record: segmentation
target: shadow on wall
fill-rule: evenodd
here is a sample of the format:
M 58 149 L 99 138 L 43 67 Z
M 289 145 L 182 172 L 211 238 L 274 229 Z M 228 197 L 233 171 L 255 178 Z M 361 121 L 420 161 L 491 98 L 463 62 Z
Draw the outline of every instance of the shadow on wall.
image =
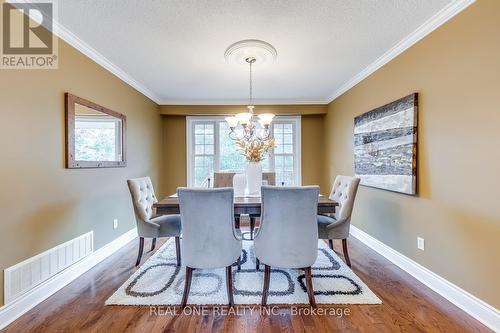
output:
M 353 213 L 352 223 L 363 230 L 370 230 L 374 232 L 373 236 L 380 239 L 378 235 L 382 232 L 387 236 L 390 236 L 391 239 L 398 239 L 402 242 L 400 236 L 402 231 L 400 223 L 404 220 L 401 204 L 397 200 L 399 198 L 390 199 L 390 196 L 379 197 L 377 192 L 381 191 L 398 196 L 402 195 L 378 189 L 376 189 L 364 186 L 359 186 Z M 381 230 L 372 230 L 369 225 L 370 221 L 378 221 L 382 223 Z M 359 222 L 363 220 L 363 224 Z M 401 246 L 404 244 L 397 244 Z
M 133 208 L 128 193 L 123 193 L 118 201 L 116 193 L 108 193 L 104 192 L 85 200 L 61 201 L 44 205 L 32 211 L 23 219 L 21 224 L 17 226 L 14 234 L 27 235 L 22 240 L 25 253 L 29 253 L 35 255 L 92 230 L 94 231 L 94 248 L 96 249 L 106 244 L 101 244 L 104 239 L 112 238 L 135 227 L 135 222 Z M 120 223 L 118 229 L 113 229 L 113 221 L 116 217 Z M 15 246 L 14 242 L 19 240 L 11 240 L 11 246 Z M 27 259 L 21 258 L 17 262 Z
M 492 262 L 486 258 L 489 253 L 498 253 L 498 246 L 500 239 L 500 226 L 499 219 L 492 214 L 486 215 L 489 212 L 480 212 L 468 210 L 459 207 L 446 205 L 443 204 L 444 211 L 449 212 L 449 217 L 441 222 L 447 223 L 446 230 L 452 240 L 459 240 L 468 246 L 462 246 L 457 249 L 452 250 L 459 255 L 461 262 L 457 269 L 458 273 L 469 279 L 468 272 L 474 272 L 474 276 L 486 276 L 490 275 L 494 272 L 500 271 L 500 259 Z M 446 239 L 442 241 L 443 258 L 454 253 L 446 253 L 452 244 L 448 244 Z M 496 298 L 500 299 L 500 288 L 493 288 L 493 292 L 497 293 Z M 465 285 L 464 288 L 471 288 L 470 285 Z M 475 281 L 470 281 L 471 285 Z M 488 286 L 483 287 L 488 290 Z
M 424 113 L 425 109 L 424 105 L 425 99 L 425 94 L 419 93 L 418 125 L 417 144 L 417 193 L 416 197 L 427 199 L 431 199 L 431 184 L 430 177 L 429 160 L 428 153 L 424 149 L 424 147 L 428 147 L 430 145 L 426 145 L 424 133 L 424 125 L 425 115 Z
M 73 228 L 72 219 L 76 214 L 75 212 L 78 208 L 78 202 L 74 201 L 67 201 L 65 202 L 60 202 L 44 205 L 31 212 L 24 218 L 20 227 L 24 232 L 22 233 L 29 238 L 25 238 L 25 251 L 28 253 L 39 253 L 59 244 L 49 245 L 59 237 L 53 233 L 66 234 Z
M 22 216 L 19 220 L 15 219 L 7 221 L 9 223 L 4 224 L 5 229 L 1 231 L 8 235 L 2 239 L 2 247 L 5 252 L 9 251 L 7 256 L 0 256 L 0 268 L 4 269 L 23 261 L 33 256 L 58 245 L 58 238 L 61 234 L 69 234 L 72 224 L 69 222 L 77 204 L 69 202 L 59 202 L 48 205 L 26 212 L 20 212 Z M 3 287 L 0 291 L 0 304 L 4 304 Z M 3 274 L 0 274 L 0 285 L 3 285 Z M 25 209 L 30 209 L 26 205 Z

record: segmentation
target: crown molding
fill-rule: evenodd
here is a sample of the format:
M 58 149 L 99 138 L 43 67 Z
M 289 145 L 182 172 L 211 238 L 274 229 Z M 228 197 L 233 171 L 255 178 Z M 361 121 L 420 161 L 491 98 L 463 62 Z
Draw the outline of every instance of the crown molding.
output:
M 57 36 L 82 53 L 113 74 L 126 83 L 159 105 L 160 98 L 157 96 L 149 89 L 123 70 L 82 40 L 62 25 L 56 21 L 54 24 L 54 32 Z
M 477 0 L 455 0 L 446 6 L 376 60 L 360 72 L 343 84 L 331 95 L 323 100 L 295 100 L 291 99 L 277 100 L 269 100 L 255 101 L 261 104 L 273 105 L 288 104 L 328 104 L 359 83 L 380 68 L 409 48 L 417 42 L 475 2 Z M 82 53 L 141 93 L 160 105 L 224 105 L 245 104 L 246 100 L 174 100 L 162 99 L 145 86 L 109 60 L 89 45 L 83 41 L 56 20 L 54 20 L 54 34 Z M 21 3 L 26 3 L 30 1 L 26 0 L 16 0 L 15 2 Z M 13 2 L 13 0 L 7 2 Z
M 53 22 L 53 33 L 58 37 L 82 53 L 132 87 L 158 104 L 160 99 L 149 89 L 123 70 L 82 40 L 61 24 L 58 20 L 57 5 L 56 7 L 56 11 Z M 16 3 L 32 3 L 28 0 L 8 0 L 8 2 L 15 6 Z M 57 2 L 55 2 L 56 6 Z
M 423 24 L 386 52 L 380 57 L 356 75 L 342 85 L 327 99 L 328 104 L 343 94 L 366 78 L 393 59 L 422 39 L 443 24 L 455 16 L 477 0 L 456 0 L 447 5 Z
M 195 105 L 200 106 L 207 105 L 205 106 L 226 105 L 248 105 L 248 99 L 223 99 L 217 99 L 213 100 L 160 100 L 159 105 L 170 106 L 180 105 L 184 106 Z M 261 99 L 257 100 L 253 100 L 253 104 L 257 107 L 260 105 L 327 105 L 329 101 L 323 100 L 306 100 L 284 99 L 276 99 L 270 100 Z

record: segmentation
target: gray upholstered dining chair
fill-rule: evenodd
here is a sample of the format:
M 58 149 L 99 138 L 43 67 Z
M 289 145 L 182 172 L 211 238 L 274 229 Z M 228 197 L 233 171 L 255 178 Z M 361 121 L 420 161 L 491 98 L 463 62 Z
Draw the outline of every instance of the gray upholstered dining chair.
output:
M 264 283 L 262 297 L 262 305 L 266 305 L 269 288 L 271 267 L 288 268 L 305 268 L 305 277 L 310 305 L 316 306 L 312 282 L 311 267 L 317 259 L 318 247 L 318 233 L 316 224 L 319 190 L 319 186 L 289 187 L 282 187 L 262 186 L 261 191 L 262 200 L 261 217 L 261 225 L 254 238 L 255 258 L 265 265 L 264 276 Z
M 234 306 L 232 287 L 232 266 L 236 261 L 240 270 L 240 256 L 242 248 L 242 241 L 234 227 L 234 206 L 233 201 L 234 197 L 232 188 L 204 189 L 177 188 L 183 232 L 182 253 L 186 268 L 184 292 L 181 304 L 182 309 L 186 306 L 190 288 L 193 269 L 201 269 L 226 268 L 226 282 L 229 306 Z
M 351 216 L 360 179 L 355 177 L 338 175 L 335 180 L 329 198 L 338 202 L 339 205 L 334 214 L 330 215 L 330 216 L 318 215 L 318 233 L 320 239 L 328 239 L 330 248 L 333 250 L 333 239 L 341 239 L 343 248 L 344 258 L 348 266 L 351 267 L 347 246 L 347 238 L 349 235 Z
M 142 257 L 144 245 L 144 238 L 152 238 L 152 244 L 151 251 L 155 250 L 156 238 L 163 237 L 175 237 L 177 264 L 179 267 L 181 263 L 180 250 L 181 220 L 179 214 L 158 216 L 154 217 L 152 205 L 157 202 L 152 183 L 149 177 L 130 179 L 127 182 L 132 198 L 137 227 L 139 239 L 139 249 L 136 266 L 138 266 Z

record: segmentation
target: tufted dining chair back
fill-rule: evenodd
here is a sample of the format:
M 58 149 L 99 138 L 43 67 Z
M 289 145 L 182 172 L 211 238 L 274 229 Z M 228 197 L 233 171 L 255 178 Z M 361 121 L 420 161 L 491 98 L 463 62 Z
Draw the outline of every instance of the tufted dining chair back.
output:
M 352 212 L 355 198 L 360 180 L 359 178 L 355 177 L 348 176 L 338 175 L 335 179 L 332 190 L 330 194 L 329 198 L 336 201 L 339 205 L 334 214 L 333 214 L 338 223 L 346 222 L 350 222 Z
M 149 177 L 141 177 L 143 178 L 128 179 L 127 183 L 131 194 L 138 231 L 139 236 L 146 237 L 157 237 L 158 230 L 158 225 L 150 222 L 154 214 L 152 206 L 157 200 L 151 180 Z
M 152 205 L 157 202 L 152 183 L 150 177 L 141 177 L 143 178 L 128 179 L 127 183 L 131 194 L 137 226 L 137 230 L 139 238 L 139 248 L 138 257 L 135 265 L 138 266 L 141 260 L 143 252 L 145 238 L 152 238 L 152 244 L 151 251 L 153 251 L 156 244 L 156 238 L 163 237 L 175 237 L 177 263 L 177 267 L 181 265 L 180 248 L 180 244 L 181 224 L 180 215 L 175 214 L 155 216 Z

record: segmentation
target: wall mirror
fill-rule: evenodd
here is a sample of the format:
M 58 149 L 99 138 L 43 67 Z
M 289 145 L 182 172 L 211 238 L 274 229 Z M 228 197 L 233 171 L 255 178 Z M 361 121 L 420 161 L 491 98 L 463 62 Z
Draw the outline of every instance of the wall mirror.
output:
M 106 108 L 84 99 L 68 93 L 65 94 L 66 114 L 66 168 L 98 168 L 121 167 L 126 166 L 125 145 L 126 123 L 126 116 L 122 114 Z

